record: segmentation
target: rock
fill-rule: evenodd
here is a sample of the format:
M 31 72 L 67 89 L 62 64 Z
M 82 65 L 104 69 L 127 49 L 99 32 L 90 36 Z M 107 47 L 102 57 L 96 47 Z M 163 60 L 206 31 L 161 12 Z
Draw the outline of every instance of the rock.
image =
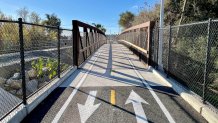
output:
M 8 84 L 4 84 L 4 87 L 9 87 L 9 85 Z
M 50 81 L 49 77 L 48 76 L 45 76 L 41 77 L 38 79 L 39 83 L 42 83 L 48 81 L 46 82 Z
M 5 78 L 0 77 L 0 85 L 1 85 L 5 84 L 6 80 Z
M 37 73 L 36 70 L 32 69 L 27 72 L 29 76 L 30 79 L 35 79 L 37 77 Z
M 18 90 L 16 94 L 19 96 L 22 96 L 23 92 L 22 94 L 22 88 Z
M 35 92 L 38 88 L 38 82 L 35 78 L 34 80 L 32 80 L 28 82 L 27 81 L 26 87 L 28 92 L 29 91 L 31 93 Z
M 8 85 L 12 88 L 17 90 L 21 88 L 22 86 L 22 80 L 21 79 L 17 80 L 11 79 L 11 78 L 7 80 L 6 83 Z
M 21 79 L 21 74 L 19 73 L 14 73 L 13 77 L 10 78 L 16 80 Z

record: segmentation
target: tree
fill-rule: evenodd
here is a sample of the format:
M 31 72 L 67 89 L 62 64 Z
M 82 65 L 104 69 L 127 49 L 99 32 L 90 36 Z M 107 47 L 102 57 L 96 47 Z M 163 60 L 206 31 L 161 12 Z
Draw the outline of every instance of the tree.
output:
M 4 13 L 0 11 L 0 19 L 5 20 L 3 19 L 7 19 L 7 18 Z
M 133 25 L 137 25 L 148 21 L 155 21 L 159 20 L 159 16 L 160 6 L 159 4 L 155 4 L 155 5 L 150 11 L 150 9 L 148 10 L 145 8 L 140 11 L 138 15 L 135 16 L 133 23 Z
M 29 10 L 25 7 L 23 8 L 21 8 L 17 10 L 17 13 L 18 17 L 22 18 L 24 22 L 27 22 L 27 19 L 29 15 Z
M 93 25 L 97 28 L 105 33 L 106 31 L 106 30 L 103 25 L 99 24 L 92 23 L 92 25 Z
M 132 23 L 134 20 L 135 15 L 132 13 L 128 11 L 125 12 L 120 14 L 119 25 L 125 29 L 131 27 L 132 25 Z
M 40 16 L 38 16 L 40 15 L 35 12 L 31 12 L 30 16 L 29 17 L 30 22 L 35 24 L 39 24 L 41 20 Z
M 61 20 L 54 14 L 46 14 L 45 17 L 46 15 L 46 20 L 43 21 L 42 24 L 52 26 L 60 26 L 61 24 Z M 51 28 L 47 28 L 47 32 L 48 32 L 47 36 L 47 40 L 53 40 L 53 41 L 57 40 L 57 30 L 55 30 Z
M 42 22 L 42 23 L 46 25 L 55 26 L 60 26 L 61 24 L 61 20 L 54 14 L 45 14 L 46 18 L 47 19 Z
M 175 25 L 181 24 L 194 22 L 199 21 L 208 20 L 208 18 L 213 18 L 213 19 L 218 17 L 218 1 L 216 0 L 175 0 L 177 1 L 171 0 L 166 0 L 165 3 L 165 23 L 167 26 L 172 19 L 173 24 L 177 24 Z

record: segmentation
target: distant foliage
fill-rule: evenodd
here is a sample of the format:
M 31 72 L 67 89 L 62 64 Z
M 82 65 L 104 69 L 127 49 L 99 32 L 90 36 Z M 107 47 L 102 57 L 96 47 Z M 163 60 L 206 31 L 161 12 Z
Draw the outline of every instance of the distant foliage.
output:
M 60 26 L 61 25 L 61 21 L 57 16 L 57 14 L 56 16 L 53 12 L 53 14 L 46 14 L 45 17 L 46 15 L 46 20 L 43 20 L 42 23 L 44 25 L 56 26 Z
M 213 19 L 218 18 L 218 1 L 216 0 L 165 0 L 164 7 L 164 19 L 165 25 L 169 25 L 171 20 L 173 24 L 178 25 L 181 18 L 181 22 L 180 24 L 195 22 L 204 20 L 208 20 L 208 18 L 212 18 Z M 127 16 L 128 14 L 129 16 L 131 12 L 127 12 L 121 13 L 119 23 L 123 28 L 127 28 L 133 25 L 137 25 L 148 21 L 157 21 L 159 20 L 160 12 L 160 4 L 158 3 L 156 4 L 150 8 L 145 4 L 142 8 L 144 9 L 139 10 L 139 14 L 134 16 L 134 21 Z M 183 8 L 184 6 L 184 10 L 183 12 Z
M 132 13 L 128 11 L 125 12 L 120 14 L 119 25 L 125 29 L 131 27 L 134 20 L 135 15 Z
M 97 28 L 105 33 L 106 32 L 106 28 L 104 28 L 104 26 L 100 24 L 91 23 L 93 24 L 91 25 L 93 25 Z
M 178 24 L 178 23 L 181 18 L 182 12 L 183 14 L 183 18 L 181 22 L 181 24 L 200 21 L 207 20 L 209 19 L 207 18 L 211 18 L 213 19 L 218 18 L 218 1 L 216 0 L 186 0 L 187 1 L 185 5 L 185 0 L 180 0 L 176 0 L 176 2 L 173 0 L 166 0 L 165 3 L 165 21 L 166 25 L 168 25 L 170 21 L 171 20 L 172 20 L 174 24 Z M 183 6 L 185 8 L 184 11 L 184 12 L 182 10 Z
M 25 50 L 36 49 L 47 48 L 45 47 L 39 47 L 43 45 L 45 46 L 49 46 L 45 44 L 48 44 L 48 42 L 50 46 L 56 45 L 57 37 L 57 29 L 43 27 L 25 24 L 23 24 L 24 45 Z M 19 31 L 18 24 L 14 23 L 8 23 L 2 22 L 4 23 L 0 23 L 0 29 L 1 27 L 0 34 L 0 53 L 9 52 L 13 52 L 19 50 Z M 44 20 L 41 19 L 38 13 L 34 12 L 30 12 L 25 6 L 24 8 L 18 9 L 17 12 L 18 17 L 22 18 L 24 22 L 28 22 L 36 24 L 40 24 L 54 26 L 60 26 L 61 22 L 61 20 L 54 14 L 46 14 L 46 19 Z M 6 15 L 2 12 L 0 10 L 0 19 L 3 20 L 12 20 L 12 17 Z
M 158 21 L 159 19 L 159 15 L 160 15 L 159 13 L 160 9 L 160 5 L 158 4 L 154 4 L 156 5 L 152 8 L 150 10 L 145 8 L 140 11 L 138 15 L 135 16 L 133 23 L 133 25 L 137 25 L 148 21 Z

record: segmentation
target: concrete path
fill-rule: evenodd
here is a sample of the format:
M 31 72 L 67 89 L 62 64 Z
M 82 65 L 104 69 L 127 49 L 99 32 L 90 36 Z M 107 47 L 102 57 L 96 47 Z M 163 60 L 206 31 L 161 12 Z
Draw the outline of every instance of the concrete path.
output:
M 22 121 L 34 123 L 42 122 L 46 123 L 50 122 L 55 123 L 117 123 L 145 123 L 149 122 L 166 123 L 170 122 L 173 123 L 182 123 L 207 122 L 200 115 L 175 92 L 146 68 L 146 65 L 139 61 L 137 56 L 136 56 L 124 46 L 120 44 L 105 44 L 79 69 L 71 76 L 45 100 L 30 114 Z

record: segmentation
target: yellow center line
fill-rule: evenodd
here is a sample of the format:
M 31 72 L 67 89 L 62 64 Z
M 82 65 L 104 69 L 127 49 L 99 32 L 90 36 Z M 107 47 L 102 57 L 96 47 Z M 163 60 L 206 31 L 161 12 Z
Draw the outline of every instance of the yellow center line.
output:
M 116 101 L 116 99 L 115 90 L 111 90 L 111 99 L 110 100 L 112 105 L 115 105 Z

